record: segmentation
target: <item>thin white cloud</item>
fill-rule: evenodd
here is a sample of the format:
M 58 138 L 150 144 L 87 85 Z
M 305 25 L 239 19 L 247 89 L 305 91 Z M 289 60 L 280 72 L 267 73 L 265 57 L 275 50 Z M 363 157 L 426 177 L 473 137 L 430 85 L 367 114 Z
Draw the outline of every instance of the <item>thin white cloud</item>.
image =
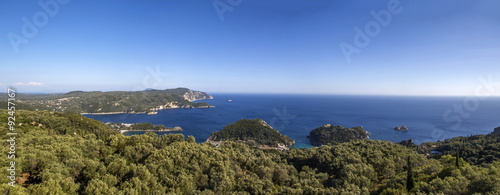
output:
M 29 83 L 17 82 L 19 83 L 15 83 L 12 85 L 21 86 L 41 86 L 46 84 L 39 82 L 27 82 Z

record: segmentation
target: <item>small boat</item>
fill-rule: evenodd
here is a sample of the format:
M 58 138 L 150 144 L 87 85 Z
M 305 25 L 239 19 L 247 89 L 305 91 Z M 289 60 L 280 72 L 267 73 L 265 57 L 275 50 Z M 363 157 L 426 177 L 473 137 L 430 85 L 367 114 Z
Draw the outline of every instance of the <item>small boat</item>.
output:
M 234 101 L 230 99 L 226 101 L 230 102 Z

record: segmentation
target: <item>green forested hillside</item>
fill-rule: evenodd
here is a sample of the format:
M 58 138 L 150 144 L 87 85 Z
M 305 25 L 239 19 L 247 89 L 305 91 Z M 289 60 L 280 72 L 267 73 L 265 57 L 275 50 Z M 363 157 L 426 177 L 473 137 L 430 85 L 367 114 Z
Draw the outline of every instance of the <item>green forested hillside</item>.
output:
M 278 132 L 278 130 L 274 129 L 270 126 L 262 119 L 242 119 L 238 121 L 233 123 L 226 126 L 220 131 L 215 132 L 210 135 L 209 140 L 212 141 L 254 141 L 259 145 L 263 145 L 278 146 L 278 144 L 290 146 L 295 142 L 292 139 Z
M 265 150 L 234 142 L 229 142 L 218 147 L 209 143 L 197 144 L 194 138 L 176 134 L 158 136 L 152 132 L 143 135 L 125 136 L 113 132 L 102 123 L 76 115 L 71 115 L 48 112 L 19 111 L 16 118 L 21 125 L 17 124 L 17 145 L 16 172 L 23 175 L 16 187 L 7 186 L 7 177 L 0 177 L 0 192 L 7 194 L 194 194 L 471 194 L 475 193 L 488 194 L 500 194 L 500 161 L 494 159 L 478 166 L 446 154 L 438 159 L 429 159 L 410 148 L 386 141 L 364 140 L 355 140 L 335 145 L 317 147 L 310 149 L 292 149 L 287 151 Z M 0 166 L 2 175 L 6 175 L 9 159 L 0 157 Z M 0 123 L 0 131 L 4 139 L 8 127 L 3 119 Z M 7 142 L 3 142 L 0 151 L 5 155 L 9 149 Z M 0 118 L 7 118 L 7 110 L 0 110 Z
M 445 156 L 446 154 L 453 155 L 458 155 L 462 157 L 466 162 L 479 165 L 492 163 L 494 161 L 500 158 L 500 127 L 495 129 L 492 133 L 485 135 L 476 135 L 465 137 L 457 137 L 437 142 L 428 142 L 424 143 L 419 146 L 419 152 L 424 153 L 428 153 L 431 151 L 437 151 L 443 153 Z M 440 157 L 440 155 L 435 155 L 432 157 Z
M 75 135 L 84 136 L 90 134 L 96 135 L 98 139 L 106 139 L 111 135 L 117 134 L 103 123 L 98 121 L 81 116 L 77 114 L 67 114 L 51 111 L 37 111 L 17 110 L 15 113 L 15 132 L 19 134 L 19 137 L 22 137 L 24 133 L 28 133 L 34 131 L 43 131 L 47 130 L 52 135 Z M 0 129 L 0 135 L 4 136 L 7 132 L 7 118 L 10 116 L 6 110 L 0 109 L 0 118 L 2 119 Z
M 213 97 L 203 92 L 193 91 L 186 88 L 177 88 L 175 89 L 136 91 L 118 91 L 108 92 L 94 91 L 90 92 L 78 91 L 74 91 L 63 94 L 40 95 L 32 94 L 17 94 L 17 109 L 32 110 L 46 110 L 69 113 L 93 113 L 116 112 L 144 112 L 153 109 L 167 108 L 172 108 L 209 107 L 210 105 L 206 103 L 194 103 L 189 100 L 211 99 Z M 6 94 L 0 94 L 1 99 L 7 99 Z M 0 104 L 5 103 L 7 101 L 0 101 Z
M 328 124 L 317 128 L 311 131 L 308 137 L 312 145 L 316 146 L 327 145 L 333 145 L 353 140 L 368 139 L 369 137 L 369 132 L 365 131 L 362 127 L 358 127 L 346 128 L 342 126 L 336 126 Z

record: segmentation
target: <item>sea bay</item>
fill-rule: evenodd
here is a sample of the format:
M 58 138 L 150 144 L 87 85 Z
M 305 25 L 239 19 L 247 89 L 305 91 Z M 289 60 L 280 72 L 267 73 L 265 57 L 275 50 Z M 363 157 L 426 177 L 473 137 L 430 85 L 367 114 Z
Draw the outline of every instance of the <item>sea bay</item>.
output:
M 413 139 L 415 143 L 442 140 L 453 137 L 480 134 L 486 134 L 493 131 L 493 128 L 500 126 L 500 97 L 486 97 L 479 99 L 475 99 L 453 96 L 365 96 L 343 95 L 296 95 L 274 94 L 213 94 L 214 100 L 200 100 L 215 106 L 214 108 L 167 109 L 159 111 L 157 115 L 135 114 L 86 115 L 84 116 L 105 122 L 140 123 L 147 123 L 159 124 L 169 127 L 180 126 L 185 130 L 181 132 L 157 132 L 161 134 L 181 133 L 187 136 L 192 134 L 198 142 L 204 142 L 212 132 L 220 131 L 223 127 L 240 119 L 247 119 L 260 118 L 278 130 L 296 141 L 296 147 L 310 147 L 307 136 L 311 130 L 325 124 L 340 125 L 347 127 L 363 126 L 365 130 L 371 133 L 370 139 L 387 140 L 396 142 L 408 139 Z M 393 127 L 407 125 L 410 129 L 406 132 L 395 131 Z M 128 132 L 124 135 L 141 134 L 145 132 Z

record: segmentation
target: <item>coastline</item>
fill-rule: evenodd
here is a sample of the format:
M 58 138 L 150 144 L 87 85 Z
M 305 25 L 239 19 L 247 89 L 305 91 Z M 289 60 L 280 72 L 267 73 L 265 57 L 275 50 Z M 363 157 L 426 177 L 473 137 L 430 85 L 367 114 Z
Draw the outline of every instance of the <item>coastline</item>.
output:
M 212 106 L 194 107 L 178 107 L 168 108 L 160 109 L 156 109 L 152 111 L 134 112 L 136 111 L 128 112 L 108 112 L 90 113 L 80 113 L 80 115 L 105 115 L 122 114 L 143 114 L 154 113 L 160 110 L 173 109 L 179 109 L 196 108 L 202 108 L 209 109 L 207 108 L 212 108 L 216 107 L 214 106 L 210 105 Z
M 144 130 L 119 130 L 120 134 L 122 134 L 126 132 L 142 131 L 145 132 L 180 132 L 184 130 L 180 127 L 172 127 L 174 128 L 170 128 L 159 130 L 154 130 L 150 129 Z
M 191 110 L 176 110 L 158 111 L 157 116 L 149 117 L 145 115 L 86 115 L 88 117 L 106 122 L 139 123 L 149 122 L 155 120 L 162 124 L 173 126 L 180 126 L 187 131 L 177 133 L 189 134 L 195 136 L 199 142 L 205 141 L 212 132 L 207 129 L 219 130 L 225 125 L 245 117 L 258 117 L 268 119 L 269 124 L 274 120 L 274 126 L 281 128 L 282 132 L 299 143 L 309 144 L 310 142 L 306 137 L 312 129 L 321 125 L 332 123 L 348 127 L 361 126 L 366 130 L 370 132 L 369 139 L 378 140 L 386 140 L 396 143 L 404 140 L 412 139 L 416 145 L 425 142 L 441 140 L 459 136 L 482 134 L 488 134 L 496 127 L 500 126 L 498 121 L 494 119 L 494 111 L 500 108 L 499 99 L 489 99 L 484 101 L 481 108 L 461 125 L 460 131 L 452 131 L 447 128 L 451 123 L 442 120 L 443 111 L 459 99 L 454 97 L 446 98 L 435 98 L 393 97 L 386 100 L 362 96 L 349 97 L 330 95 L 285 95 L 253 94 L 249 95 L 243 94 L 231 94 L 227 95 L 217 94 L 217 98 L 206 102 L 216 106 L 216 109 L 208 110 L 199 109 Z M 393 127 L 407 125 L 411 129 L 406 132 L 395 131 Z M 408 111 L 399 113 L 401 104 L 407 105 Z M 324 107 L 324 112 L 318 113 L 315 109 Z M 193 113 L 196 113 L 197 122 L 193 124 Z M 374 119 L 375 112 L 384 114 Z M 474 124 L 474 120 L 481 120 L 481 124 Z M 274 107 L 279 111 L 279 115 L 273 112 Z M 136 117 L 132 118 L 121 119 L 123 116 Z M 138 134 L 141 132 L 129 132 L 128 134 Z M 233 99 L 232 103 L 227 102 L 227 99 Z M 370 107 L 371 104 L 377 104 L 377 107 Z M 434 106 L 422 106 L 430 103 Z M 342 108 L 347 111 L 342 111 L 337 108 Z M 235 117 L 231 115 L 237 115 L 243 117 Z
M 80 113 L 80 115 L 104 115 L 119 114 L 144 114 L 147 112 L 100 112 L 98 113 Z

